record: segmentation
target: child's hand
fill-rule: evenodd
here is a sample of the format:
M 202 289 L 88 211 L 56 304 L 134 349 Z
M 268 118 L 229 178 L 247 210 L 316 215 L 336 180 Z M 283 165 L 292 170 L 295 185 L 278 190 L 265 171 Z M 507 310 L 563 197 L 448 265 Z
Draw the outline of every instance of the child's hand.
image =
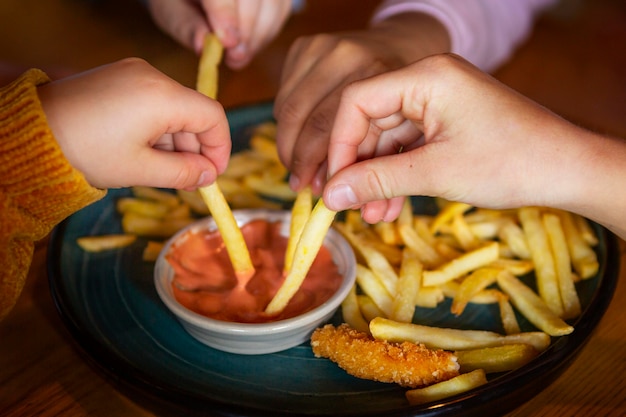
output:
M 225 48 L 225 64 L 234 69 L 240 69 L 247 65 L 262 48 L 272 41 L 282 28 L 290 14 L 293 0 L 203 0 L 199 1 L 183 0 L 150 0 L 148 4 L 153 18 L 158 25 L 180 43 L 200 53 L 206 35 L 210 32 L 215 32 Z
M 324 199 L 328 207 L 335 210 L 363 207 L 362 214 L 366 221 L 392 220 L 398 215 L 400 207 L 396 197 L 412 195 L 436 196 L 488 208 L 508 208 L 526 205 L 542 205 L 563 208 L 581 193 L 577 188 L 586 182 L 583 167 L 595 167 L 590 158 L 597 152 L 587 133 L 505 86 L 460 58 L 448 54 L 422 60 L 403 69 L 354 83 L 344 90 L 331 135 L 328 164 L 330 178 L 324 191 Z
M 66 157 L 73 166 L 82 172 L 92 185 L 99 188 L 110 188 L 140 185 L 190 189 L 211 183 L 226 168 L 230 154 L 231 144 L 228 123 L 222 106 L 217 102 L 172 80 L 142 60 L 133 58 L 106 65 L 84 73 L 49 83 L 38 88 L 40 98 L 51 129 Z

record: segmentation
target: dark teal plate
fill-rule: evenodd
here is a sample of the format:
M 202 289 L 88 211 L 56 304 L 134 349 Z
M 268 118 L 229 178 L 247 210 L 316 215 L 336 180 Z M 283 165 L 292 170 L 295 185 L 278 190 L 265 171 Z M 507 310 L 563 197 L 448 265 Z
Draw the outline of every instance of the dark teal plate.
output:
M 115 199 L 131 194 L 129 190 L 110 190 L 106 198 L 71 216 L 54 230 L 49 246 L 48 266 L 51 291 L 59 312 L 82 352 L 120 390 L 158 414 L 240 416 L 364 416 L 373 415 L 396 416 L 424 416 L 497 415 L 511 410 L 534 396 L 568 366 L 589 337 L 607 308 L 616 284 L 619 258 L 616 238 L 605 229 L 595 226 L 601 242 L 597 249 L 602 264 L 598 276 L 579 284 L 578 288 L 584 308 L 583 314 L 574 322 L 575 333 L 555 340 L 551 347 L 531 363 L 515 371 L 492 377 L 487 385 L 436 404 L 412 407 L 407 404 L 404 395 L 405 390 L 393 385 L 358 379 L 350 376 L 328 360 L 315 358 L 307 343 L 280 353 L 256 356 L 243 356 L 221 352 L 201 344 L 189 335 L 160 301 L 153 284 L 153 264 L 140 260 L 145 241 L 141 239 L 126 249 L 103 253 L 86 253 L 77 246 L 76 239 L 81 236 L 121 232 L 120 219 L 115 209 Z M 472 306 L 458 319 L 449 314 L 449 302 L 435 309 L 419 309 L 416 314 L 420 323 L 459 328 L 477 328 L 501 331 L 497 311 L 490 307 Z M 251 127 L 272 117 L 271 104 L 265 104 L 228 111 L 235 151 L 242 149 L 248 140 Z M 415 204 L 422 212 L 434 212 L 432 199 L 415 199 Z M 526 322 L 522 321 L 523 330 L 535 330 Z M 341 322 L 339 314 L 332 321 Z

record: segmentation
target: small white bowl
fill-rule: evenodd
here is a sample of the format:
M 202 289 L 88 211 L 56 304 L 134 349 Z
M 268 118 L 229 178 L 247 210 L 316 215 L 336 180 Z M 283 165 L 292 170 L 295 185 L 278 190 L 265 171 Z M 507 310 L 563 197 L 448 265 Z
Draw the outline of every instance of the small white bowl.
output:
M 174 242 L 188 232 L 196 232 L 217 229 L 213 217 L 207 217 L 196 222 L 178 232 L 165 245 L 156 262 L 154 273 L 155 286 L 160 298 L 192 336 L 204 344 L 223 351 L 240 354 L 265 354 L 284 350 L 298 345 L 308 340 L 313 330 L 328 321 L 334 314 L 354 284 L 356 277 L 356 262 L 354 253 L 349 243 L 334 229 L 329 230 L 323 245 L 329 250 L 343 280 L 335 294 L 323 304 L 301 315 L 292 318 L 266 323 L 240 323 L 215 320 L 194 312 L 181 305 L 175 298 L 172 290 L 173 270 L 165 257 Z M 281 234 L 287 236 L 289 232 L 290 211 L 252 209 L 232 211 L 237 222 L 240 226 L 252 220 L 263 219 L 271 222 L 282 221 Z

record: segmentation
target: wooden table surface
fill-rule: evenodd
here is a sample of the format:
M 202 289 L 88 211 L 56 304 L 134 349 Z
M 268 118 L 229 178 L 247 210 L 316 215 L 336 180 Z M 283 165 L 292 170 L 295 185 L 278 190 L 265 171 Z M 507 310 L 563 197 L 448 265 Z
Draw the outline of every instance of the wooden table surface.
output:
M 626 137 L 626 4 L 621 0 L 568 0 L 567 4 L 538 21 L 533 35 L 508 64 L 496 73 L 497 77 L 518 90 L 581 125 Z M 49 293 L 46 270 L 46 244 L 46 239 L 38 244 L 26 287 L 15 309 L 0 325 L 0 416 L 158 416 L 121 394 L 78 354 L 56 311 Z M 131 1 L 27 0 L 3 0 L 0 4 L 0 60 L 20 66 L 36 66 L 57 74 L 86 69 L 128 56 L 142 57 L 184 85 L 194 86 L 197 58 L 158 30 L 140 6 Z M 622 264 L 619 284 L 610 307 L 597 330 L 570 368 L 543 392 L 513 412 L 509 416 L 626 416 L 626 319 L 622 309 L 626 302 L 626 244 L 620 242 Z M 272 99 L 277 89 L 283 59 L 291 42 L 299 35 L 363 27 L 376 2 L 369 0 L 309 0 L 307 10 L 292 18 L 278 39 L 246 69 L 238 72 L 222 69 L 220 99 L 226 108 Z

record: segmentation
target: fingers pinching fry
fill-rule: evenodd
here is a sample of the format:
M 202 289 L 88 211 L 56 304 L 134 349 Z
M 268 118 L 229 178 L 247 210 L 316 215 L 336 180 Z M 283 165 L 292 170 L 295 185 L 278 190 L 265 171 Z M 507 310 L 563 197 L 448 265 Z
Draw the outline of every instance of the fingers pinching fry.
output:
M 319 199 L 304 227 L 302 233 L 295 250 L 292 267 L 281 286 L 266 308 L 265 312 L 270 315 L 278 313 L 282 311 L 300 287 L 321 247 L 325 237 L 335 217 L 336 212 L 331 210 L 326 207 L 322 199 Z

